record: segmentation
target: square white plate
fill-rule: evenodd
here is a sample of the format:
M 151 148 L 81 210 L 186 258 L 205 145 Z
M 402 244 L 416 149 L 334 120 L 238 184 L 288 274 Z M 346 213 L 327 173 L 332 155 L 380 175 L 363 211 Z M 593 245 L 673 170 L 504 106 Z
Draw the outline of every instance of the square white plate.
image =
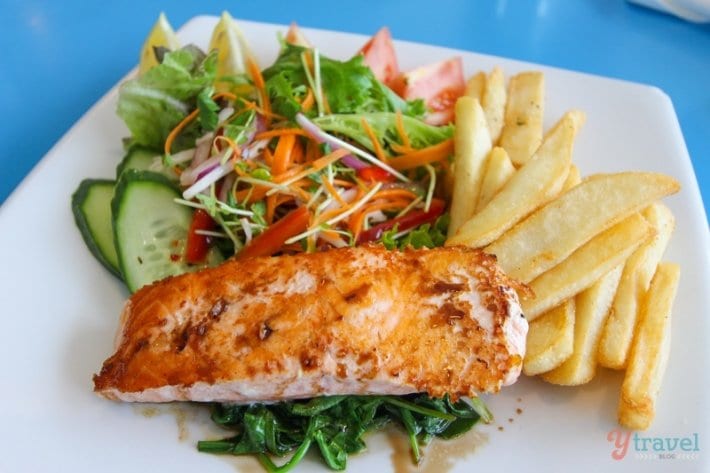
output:
M 112 351 L 117 318 L 128 292 L 92 258 L 75 227 L 70 210 L 70 195 L 84 177 L 111 177 L 122 154 L 121 139 L 128 131 L 114 113 L 118 93 L 114 87 L 55 146 L 0 209 L 0 241 L 2 320 L 0 335 L 0 445 L 0 472 L 70 471 L 75 472 L 182 471 L 234 472 L 236 465 L 249 471 L 260 470 L 253 460 L 240 460 L 197 453 L 195 441 L 219 433 L 210 426 L 203 410 L 172 406 L 153 408 L 109 402 L 93 395 L 91 378 Z M 403 70 L 461 54 L 468 74 L 500 64 L 508 75 L 524 69 L 542 69 L 546 74 L 546 126 L 550 126 L 569 108 L 581 108 L 589 116 L 575 150 L 575 160 L 583 174 L 629 170 L 659 171 L 672 175 L 684 185 L 681 193 L 666 200 L 677 217 L 677 228 L 665 258 L 682 264 L 682 278 L 673 318 L 673 347 L 653 429 L 640 435 L 645 438 L 692 437 L 695 433 L 703 447 L 709 437 L 710 413 L 707 394 L 710 388 L 705 369 L 709 353 L 710 246 L 699 190 L 671 102 L 663 92 L 655 88 L 477 54 L 399 41 L 396 45 Z M 477 429 L 479 433 L 431 455 L 429 471 L 470 471 L 497 468 L 503 471 L 709 471 L 708 454 L 695 451 L 697 459 L 643 459 L 631 440 L 626 458 L 613 461 L 607 433 L 616 427 L 616 407 L 621 375 L 602 372 L 594 382 L 581 388 L 552 387 L 535 379 L 525 379 L 488 400 L 497 422 Z M 369 451 L 349 459 L 350 471 L 403 471 L 402 461 L 393 463 L 392 446 L 384 435 L 369 437 Z M 306 29 L 307 36 L 327 55 L 346 59 L 366 41 L 364 36 Z M 276 31 L 286 31 L 283 26 L 240 22 L 262 66 L 271 63 L 277 52 Z M 179 31 L 183 42 L 206 46 L 216 18 L 196 17 Z M 299 469 L 325 471 L 321 465 L 310 460 Z M 463 454 L 467 442 L 478 446 L 472 454 Z

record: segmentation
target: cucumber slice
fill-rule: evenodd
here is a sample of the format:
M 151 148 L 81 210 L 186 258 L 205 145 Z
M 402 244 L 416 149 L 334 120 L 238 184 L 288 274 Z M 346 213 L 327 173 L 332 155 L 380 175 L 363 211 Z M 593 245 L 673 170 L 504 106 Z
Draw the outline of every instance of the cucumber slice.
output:
M 117 255 L 114 244 L 111 215 L 111 201 L 114 193 L 115 181 L 99 179 L 84 179 L 72 196 L 71 205 L 76 224 L 87 246 L 96 259 L 112 273 L 120 278 L 121 274 L 119 268 Z
M 185 262 L 183 258 L 187 234 L 191 223 L 193 211 L 188 207 L 175 203 L 174 199 L 181 196 L 180 192 L 164 175 L 148 171 L 140 171 L 131 169 L 123 172 L 117 184 L 112 204 L 114 239 L 120 269 L 129 290 L 133 292 L 145 285 L 172 275 L 180 274 L 218 264 L 223 260 L 221 253 L 215 248 L 211 249 L 205 264 L 199 265 L 191 265 Z
M 165 167 L 162 162 L 162 156 L 153 150 L 133 145 L 129 150 L 117 167 L 116 172 L 117 180 L 122 173 L 130 169 L 143 170 L 156 172 L 164 175 L 173 181 L 177 181 L 178 177 L 173 170 Z

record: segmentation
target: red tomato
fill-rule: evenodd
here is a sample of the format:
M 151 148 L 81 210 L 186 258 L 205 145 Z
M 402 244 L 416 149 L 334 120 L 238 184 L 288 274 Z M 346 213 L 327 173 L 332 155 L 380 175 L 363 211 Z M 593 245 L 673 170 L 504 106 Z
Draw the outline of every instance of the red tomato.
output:
M 193 264 L 197 264 L 203 262 L 209 250 L 210 246 L 209 237 L 196 233 L 197 230 L 211 230 L 215 228 L 216 223 L 207 212 L 201 209 L 197 209 L 194 213 L 190 228 L 188 233 L 185 254 L 186 262 Z
M 387 27 L 383 27 L 362 47 L 358 54 L 363 54 L 365 63 L 371 68 L 376 78 L 390 87 L 399 75 L 399 69 L 395 52 L 390 32 Z
M 455 57 L 444 61 L 421 67 L 400 75 L 393 88 L 404 100 L 423 99 L 430 111 L 424 120 L 428 123 L 436 125 L 444 125 L 454 120 L 454 108 L 456 100 L 465 92 L 465 82 L 462 64 L 460 57 Z
M 368 182 L 391 182 L 395 180 L 395 176 L 394 176 L 387 171 L 377 166 L 372 165 L 358 170 L 357 173 L 360 178 Z

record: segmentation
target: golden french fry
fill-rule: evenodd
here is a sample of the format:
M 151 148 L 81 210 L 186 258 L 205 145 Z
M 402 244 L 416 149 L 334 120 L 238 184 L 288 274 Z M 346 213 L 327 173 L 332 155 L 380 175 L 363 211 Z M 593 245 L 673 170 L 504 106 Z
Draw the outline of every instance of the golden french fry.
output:
M 476 208 L 477 213 L 483 209 L 497 192 L 501 189 L 514 173 L 515 169 L 506 152 L 502 147 L 494 147 L 489 154 L 487 161 Z
M 469 97 L 477 99 L 480 101 L 482 99 L 483 93 L 485 86 L 486 76 L 484 72 L 480 71 L 469 79 L 466 84 L 466 88 L 464 94 Z
M 601 365 L 609 368 L 618 369 L 625 367 L 628 354 L 632 341 L 640 305 L 672 234 L 675 222 L 671 211 L 664 204 L 656 203 L 645 209 L 642 214 L 655 230 L 656 234 L 654 238 L 637 249 L 625 265 L 623 275 L 613 302 L 613 309 L 609 318 L 606 322 L 599 346 L 598 359 Z
M 561 262 L 595 235 L 664 196 L 677 192 L 680 187 L 676 180 L 666 175 L 653 173 L 626 172 L 613 174 L 600 174 L 586 178 L 579 184 L 533 213 L 486 248 L 486 252 L 495 254 L 502 269 L 512 277 L 527 283 Z
M 561 385 L 579 385 L 591 381 L 595 375 L 597 362 L 596 356 L 599 339 L 623 270 L 623 265 L 620 265 L 602 277 L 590 287 L 575 297 L 575 306 L 574 347 L 572 355 L 556 368 L 542 375 L 543 379 L 549 383 Z
M 655 416 L 655 405 L 666 367 L 671 340 L 671 315 L 673 302 L 676 296 L 680 272 L 679 266 L 672 263 L 661 263 L 658 267 L 647 294 L 643 308 L 643 314 L 636 329 L 636 334 L 630 354 L 627 368 L 622 386 L 618 412 L 619 423 L 627 428 L 636 430 L 649 428 Z
M 572 155 L 573 143 L 581 122 L 575 116 L 576 111 L 565 115 L 555 128 L 553 133 L 549 134 L 532 159 L 519 169 L 482 210 L 469 220 L 447 241 L 447 245 L 463 244 L 475 247 L 482 247 L 494 241 L 519 221 L 559 193 L 566 178 Z
M 523 366 L 523 370 L 526 375 L 531 376 L 550 371 L 564 362 L 568 357 L 572 355 L 574 343 L 575 306 L 573 297 L 529 323 L 526 345 L 526 351 Z
M 503 72 L 499 67 L 495 67 L 486 77 L 485 84 L 481 97 L 481 104 L 485 114 L 491 137 L 493 143 L 497 142 L 500 136 L 504 122 L 506 99 L 507 95 L 505 85 L 505 80 Z
M 529 160 L 542 141 L 543 129 L 544 83 L 544 75 L 540 72 L 524 72 L 512 77 L 509 82 L 507 101 L 505 112 L 504 125 L 500 136 L 499 145 L 506 149 L 511 159 L 516 166 L 521 166 Z
M 562 187 L 563 192 L 568 190 L 582 182 L 579 170 L 576 165 L 572 164 L 571 163 L 567 178 Z
M 485 160 L 492 147 L 490 136 L 483 111 L 478 100 L 474 98 L 464 96 L 457 99 L 455 111 L 456 115 L 455 142 L 455 154 L 454 161 L 456 168 L 455 174 L 448 232 L 452 235 L 474 214 L 484 170 L 485 170 Z
M 593 238 L 559 264 L 528 284 L 535 294 L 535 298 L 524 298 L 520 303 L 529 322 L 540 315 L 568 298 L 572 297 L 591 286 L 597 280 L 617 266 L 623 263 L 640 245 L 653 236 L 653 228 L 637 213 L 601 233 Z

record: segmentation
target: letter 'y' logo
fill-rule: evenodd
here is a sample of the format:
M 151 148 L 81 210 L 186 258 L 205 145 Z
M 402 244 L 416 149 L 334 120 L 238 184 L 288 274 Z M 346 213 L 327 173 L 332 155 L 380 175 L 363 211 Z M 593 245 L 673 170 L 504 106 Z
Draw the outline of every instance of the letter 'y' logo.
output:
M 611 457 L 615 460 L 622 460 L 627 454 L 631 437 L 631 432 L 624 432 L 619 429 L 614 429 L 609 432 L 607 436 L 607 440 L 613 443 L 614 448 L 611 453 Z

